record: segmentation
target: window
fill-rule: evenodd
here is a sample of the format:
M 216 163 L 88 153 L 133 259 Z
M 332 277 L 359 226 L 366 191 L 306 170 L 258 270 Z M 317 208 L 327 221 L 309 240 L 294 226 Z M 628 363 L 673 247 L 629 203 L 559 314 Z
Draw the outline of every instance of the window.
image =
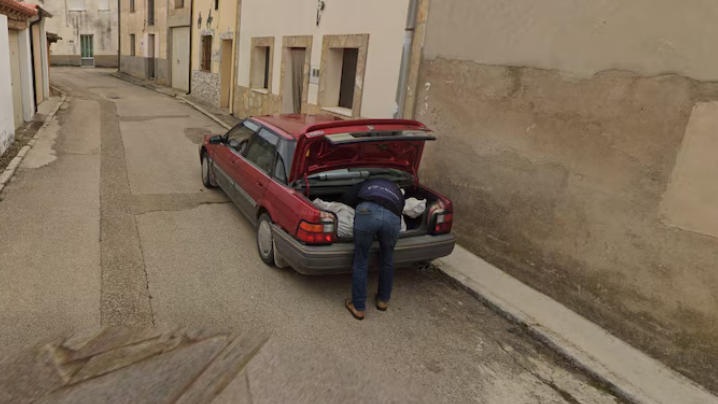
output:
M 230 130 L 226 135 L 226 140 L 230 148 L 231 148 L 240 153 L 243 151 L 239 147 L 242 141 L 250 139 L 250 137 L 261 127 L 253 122 L 247 120 L 239 124 Z
M 341 80 L 338 106 L 344 108 L 352 109 L 353 105 L 354 93 L 356 77 L 358 56 L 358 49 L 347 48 L 343 50 L 343 54 Z
M 135 0 L 130 0 L 130 12 L 135 12 Z
M 263 89 L 270 90 L 271 86 L 272 54 L 273 48 L 272 44 L 275 38 L 253 38 L 253 44 L 251 56 L 250 81 L 250 87 L 257 89 Z
M 147 14 L 147 26 L 151 26 L 155 25 L 155 18 L 154 20 L 155 12 L 155 4 L 154 0 L 148 0 L 147 5 L 148 9 Z
M 263 128 L 252 137 L 248 145 L 246 155 L 245 154 L 246 159 L 252 163 L 265 173 L 270 173 L 273 167 L 276 150 L 275 146 L 278 141 L 278 137 L 267 130 Z
M 275 164 L 273 172 L 274 178 L 279 182 L 286 185 L 287 183 L 287 176 L 286 167 L 283 158 L 278 152 L 275 159 Z
M 345 116 L 361 116 L 361 109 L 363 94 L 363 83 L 368 53 L 369 34 L 354 34 L 352 35 L 325 35 L 323 39 L 322 58 L 320 69 L 320 82 L 318 94 L 318 102 L 322 109 L 334 115 Z
M 130 34 L 130 56 L 136 56 L 136 51 L 135 34 Z
M 207 72 L 211 71 L 211 65 L 212 43 L 212 36 L 202 36 L 201 59 L 201 70 Z
M 218 10 L 219 8 L 219 0 L 214 0 L 214 10 Z
M 69 11 L 84 11 L 86 10 L 85 1 L 86 0 L 68 0 L 67 5 Z
M 184 8 L 184 0 L 175 0 L 175 7 L 176 9 L 180 8 Z
M 353 48 L 333 48 L 328 51 L 326 64 L 325 81 L 325 90 L 323 102 L 323 106 L 328 107 L 337 107 L 349 110 L 353 110 L 359 49 Z M 347 111 L 347 114 L 351 116 L 352 114 Z

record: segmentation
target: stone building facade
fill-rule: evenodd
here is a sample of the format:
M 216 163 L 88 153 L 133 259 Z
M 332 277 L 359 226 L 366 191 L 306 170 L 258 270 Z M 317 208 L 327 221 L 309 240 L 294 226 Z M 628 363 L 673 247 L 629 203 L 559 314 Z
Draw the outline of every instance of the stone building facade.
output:
M 120 71 L 137 78 L 157 81 L 159 85 L 174 87 L 188 92 L 190 87 L 189 71 L 190 53 L 191 0 L 120 0 Z
M 236 84 L 233 89 L 233 112 L 239 117 L 283 112 L 323 113 L 345 118 L 365 116 L 379 118 L 393 117 L 397 112 L 397 88 L 401 78 L 403 50 L 407 34 L 407 19 L 412 20 L 417 29 L 411 31 L 415 52 L 407 54 L 409 98 L 414 96 L 428 1 L 401 0 L 397 1 L 368 0 L 360 3 L 351 0 L 313 1 L 284 0 L 275 2 L 271 7 L 263 0 L 242 0 L 238 28 L 238 45 L 236 61 Z M 407 107 L 404 115 L 411 114 L 411 107 Z
M 718 25 L 718 2 L 699 0 L 688 3 L 645 0 L 568 3 L 564 1 L 508 2 L 501 0 L 431 0 L 416 106 L 417 118 L 436 131 L 440 143 L 426 151 L 421 178 L 453 200 L 455 208 L 455 228 L 461 244 L 713 390 L 718 392 L 718 276 L 718 86 Z
M 58 1 L 28 0 L 27 1 L 41 6 L 55 17 L 47 21 L 47 31 L 57 34 L 63 39 L 52 47 L 50 57 L 50 64 L 58 66 L 77 66 L 118 67 L 118 6 L 116 0 L 76 0 Z
M 240 1 L 194 0 L 192 32 L 192 78 L 191 95 L 215 106 L 230 109 L 234 83 L 234 71 L 236 51 L 236 34 L 237 20 Z

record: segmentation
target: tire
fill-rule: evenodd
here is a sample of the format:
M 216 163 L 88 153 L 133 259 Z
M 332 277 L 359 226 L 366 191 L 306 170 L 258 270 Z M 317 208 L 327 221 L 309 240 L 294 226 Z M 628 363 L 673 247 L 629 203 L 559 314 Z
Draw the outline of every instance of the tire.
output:
M 275 266 L 274 242 L 271 231 L 271 227 L 272 221 L 269 215 L 264 213 L 260 216 L 256 230 L 256 241 L 258 254 L 264 263 L 270 266 Z
M 212 169 L 211 160 L 205 152 L 202 155 L 201 163 L 202 179 L 203 185 L 207 188 L 216 188 L 217 186 Z

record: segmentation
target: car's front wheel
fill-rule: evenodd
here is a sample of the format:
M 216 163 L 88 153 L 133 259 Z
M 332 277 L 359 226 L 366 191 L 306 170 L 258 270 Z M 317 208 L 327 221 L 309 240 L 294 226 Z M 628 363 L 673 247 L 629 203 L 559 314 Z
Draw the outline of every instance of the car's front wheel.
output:
M 208 157 L 206 153 L 203 153 L 201 162 L 202 174 L 202 179 L 203 185 L 207 188 L 215 188 L 217 185 L 212 171 L 210 158 Z
M 274 266 L 274 260 L 275 256 L 274 251 L 274 243 L 271 226 L 272 221 L 268 214 L 265 213 L 260 216 L 257 228 L 256 229 L 256 240 L 258 252 L 260 257 L 265 264 L 272 266 Z

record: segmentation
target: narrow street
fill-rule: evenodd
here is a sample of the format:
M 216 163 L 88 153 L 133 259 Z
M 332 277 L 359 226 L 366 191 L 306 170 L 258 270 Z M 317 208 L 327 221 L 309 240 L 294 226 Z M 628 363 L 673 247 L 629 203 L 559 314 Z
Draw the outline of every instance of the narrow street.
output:
M 433 392 L 441 403 L 615 403 L 619 401 L 484 305 L 431 270 L 408 269 L 397 273 L 392 305 L 386 314 L 370 309 L 364 322 L 355 321 L 341 305 L 350 292 L 350 276 L 305 277 L 293 271 L 266 267 L 256 253 L 254 229 L 220 191 L 204 189 L 201 182 L 198 146 L 204 134 L 225 132 L 216 123 L 181 101 L 114 78 L 112 70 L 52 68 L 53 84 L 66 93 L 67 100 L 1 195 L 0 208 L 0 354 L 63 333 L 94 330 L 105 326 L 162 327 L 191 326 L 234 331 L 253 330 L 271 333 L 274 339 L 310 345 L 354 361 L 368 363 L 388 378 L 406 380 Z M 377 287 L 373 277 L 369 289 Z

